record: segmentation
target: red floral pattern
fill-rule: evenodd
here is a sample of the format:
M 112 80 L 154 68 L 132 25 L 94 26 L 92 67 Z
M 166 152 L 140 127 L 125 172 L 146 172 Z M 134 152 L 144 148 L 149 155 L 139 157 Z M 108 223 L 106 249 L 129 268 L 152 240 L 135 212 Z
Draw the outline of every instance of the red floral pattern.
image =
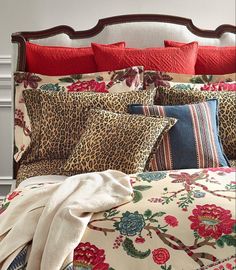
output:
M 218 267 L 213 269 L 214 270 L 227 270 L 225 269 L 230 270 L 234 270 L 236 265 L 236 261 L 234 265 L 231 263 L 226 263 L 225 268 L 223 264 L 219 265 Z
M 76 266 L 89 267 L 89 269 L 94 270 L 108 270 L 109 268 L 109 264 L 105 263 L 105 253 L 103 249 L 98 249 L 95 245 L 91 244 L 88 242 L 84 243 L 81 243 L 75 248 L 74 253 L 74 265 Z
M 176 179 L 171 181 L 173 182 L 171 183 L 184 183 L 184 182 L 189 185 L 191 185 L 195 180 L 199 178 L 199 173 L 190 174 L 185 172 L 181 172 L 180 174 L 170 174 L 170 177 Z
M 86 81 L 82 81 L 78 80 L 78 81 L 74 83 L 69 86 L 67 86 L 68 92 L 86 92 L 84 91 L 91 92 L 100 92 L 107 93 L 108 91 L 106 87 L 106 86 L 105 82 L 97 82 L 97 81 L 93 79 L 93 80 Z
M 189 217 L 190 222 L 192 220 L 191 229 L 197 231 L 198 234 L 202 237 L 206 238 L 211 237 L 215 239 L 221 238 L 222 234 L 231 234 L 233 225 L 236 221 L 232 219 L 232 215 L 230 211 L 226 210 L 221 207 L 217 206 L 214 204 L 206 204 L 204 205 L 197 205 L 195 209 L 192 212 L 193 215 Z
M 176 217 L 169 215 L 168 215 L 164 217 L 165 222 L 172 227 L 177 227 L 178 225 L 178 219 L 177 221 Z
M 7 196 L 7 198 L 9 201 L 13 199 L 21 193 L 21 191 L 15 191 L 13 192 Z
M 203 170 L 207 172 L 209 171 L 214 172 L 223 172 L 227 173 L 236 172 L 236 168 L 232 167 L 220 167 L 216 168 L 208 168 Z
M 152 253 L 154 262 L 159 265 L 162 264 L 164 264 L 169 260 L 170 256 L 170 255 L 167 249 L 163 248 L 159 248 L 152 251 Z
M 142 237 L 138 237 L 135 239 L 135 243 L 141 243 L 141 244 L 145 242 L 145 239 Z
M 22 83 L 24 84 L 24 88 L 27 88 L 28 86 L 33 89 L 36 89 L 38 86 L 38 81 L 39 83 L 42 79 L 38 76 L 32 73 L 24 72 L 26 73 L 16 73 L 14 77 L 15 82 L 18 83 Z
M 218 83 L 210 83 L 206 84 L 199 89 L 206 91 L 204 90 L 209 91 L 236 91 L 236 83 L 230 83 L 220 82 Z

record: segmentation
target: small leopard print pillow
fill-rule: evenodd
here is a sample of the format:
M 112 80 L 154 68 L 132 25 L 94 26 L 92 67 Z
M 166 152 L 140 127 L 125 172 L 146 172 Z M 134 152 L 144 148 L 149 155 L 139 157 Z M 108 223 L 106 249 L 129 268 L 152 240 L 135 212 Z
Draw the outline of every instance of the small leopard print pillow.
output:
M 85 129 L 78 143 L 65 164 L 64 171 L 67 171 L 75 173 L 81 173 L 97 171 L 101 171 L 109 169 L 119 170 L 128 174 L 140 172 L 144 171 L 146 164 L 154 146 L 157 147 L 156 143 L 159 143 L 163 135 L 175 124 L 176 120 L 171 118 L 164 118 L 150 117 L 138 115 L 120 114 L 103 110 L 91 109 L 88 114 Z

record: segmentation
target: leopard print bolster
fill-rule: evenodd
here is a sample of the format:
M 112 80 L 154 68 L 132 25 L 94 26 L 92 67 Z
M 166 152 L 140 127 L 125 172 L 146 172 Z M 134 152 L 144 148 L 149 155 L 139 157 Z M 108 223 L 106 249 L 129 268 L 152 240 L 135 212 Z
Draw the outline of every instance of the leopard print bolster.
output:
M 17 173 L 16 182 L 16 186 L 18 186 L 21 182 L 30 177 L 42 175 L 53 175 L 51 174 L 58 175 L 70 175 L 67 171 L 66 174 L 63 170 L 64 164 L 66 160 L 62 159 L 55 159 L 53 160 L 43 160 L 27 164 L 21 164 Z

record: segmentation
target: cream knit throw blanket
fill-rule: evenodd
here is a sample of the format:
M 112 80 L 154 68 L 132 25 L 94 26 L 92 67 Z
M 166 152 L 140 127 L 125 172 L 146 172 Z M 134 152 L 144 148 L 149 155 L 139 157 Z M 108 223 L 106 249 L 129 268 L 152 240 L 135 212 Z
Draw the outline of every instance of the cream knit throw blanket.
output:
M 102 172 L 82 174 L 69 177 L 64 182 L 49 183 L 33 188 L 29 186 L 22 189 L 21 196 L 11 202 L 6 211 L 1 214 L 0 219 L 0 269 L 4 270 L 9 266 L 17 251 L 33 240 L 28 262 L 27 270 L 59 270 L 65 263 L 66 259 L 73 257 L 73 250 L 79 244 L 93 213 L 104 211 L 128 202 L 132 200 L 132 189 L 129 176 L 121 172 L 112 170 Z

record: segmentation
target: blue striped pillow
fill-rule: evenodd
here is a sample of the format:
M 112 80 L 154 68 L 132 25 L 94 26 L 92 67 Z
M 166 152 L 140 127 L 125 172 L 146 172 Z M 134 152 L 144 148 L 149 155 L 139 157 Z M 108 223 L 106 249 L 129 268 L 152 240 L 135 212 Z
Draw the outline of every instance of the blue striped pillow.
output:
M 161 144 L 151 157 L 149 165 L 149 170 L 155 171 L 158 170 L 165 170 L 195 168 L 207 168 L 224 166 L 228 166 L 229 164 L 227 159 L 223 152 L 223 149 L 218 134 L 218 102 L 215 98 L 202 103 L 185 105 L 165 106 L 161 106 L 155 105 L 149 106 L 134 104 L 129 106 L 129 112 L 135 114 L 143 114 L 149 116 L 159 116 L 172 117 L 178 119 L 178 120 L 174 127 L 164 136 Z

